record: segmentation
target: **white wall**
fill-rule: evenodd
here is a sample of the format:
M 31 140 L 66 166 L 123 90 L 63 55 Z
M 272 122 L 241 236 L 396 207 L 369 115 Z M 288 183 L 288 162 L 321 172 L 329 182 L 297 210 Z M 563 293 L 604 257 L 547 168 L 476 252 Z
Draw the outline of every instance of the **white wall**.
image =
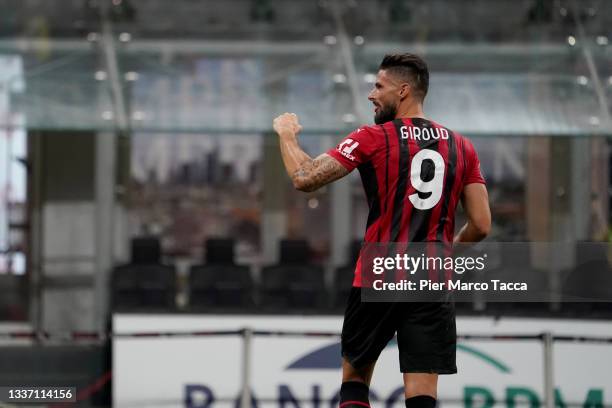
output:
M 186 389 L 190 385 L 197 389 L 190 394 L 196 402 L 190 406 L 228 407 L 239 394 L 241 369 L 241 342 L 239 337 L 192 337 L 180 338 L 119 339 L 114 341 L 114 402 L 117 407 L 140 406 L 185 406 Z M 542 345 L 535 341 L 461 341 L 457 354 L 459 374 L 440 377 L 439 397 L 445 406 L 462 406 L 464 398 L 471 388 L 482 388 L 495 399 L 504 401 L 507 394 L 516 389 L 523 393 L 533 392 L 541 403 L 543 399 Z M 340 386 L 340 368 L 302 369 L 287 369 L 290 364 L 309 353 L 338 342 L 337 338 L 255 337 L 252 348 L 252 387 L 259 406 L 280 407 L 279 395 L 289 392 L 297 399 L 303 399 L 299 407 L 327 407 Z M 115 315 L 114 330 L 118 333 L 161 330 L 176 331 L 252 328 L 267 330 L 311 330 L 340 331 L 342 317 L 258 316 L 233 316 L 193 315 L 189 316 L 137 315 Z M 606 404 L 612 403 L 612 383 L 609 379 L 609 366 L 612 361 L 612 345 L 556 343 L 554 351 L 555 383 L 564 402 L 583 404 L 589 392 L 594 396 L 601 392 Z M 609 323 L 565 320 L 459 318 L 458 327 L 459 334 L 531 334 L 550 330 L 553 334 L 612 336 L 612 327 Z M 385 402 L 401 385 L 396 346 L 390 346 L 383 351 L 376 369 L 371 388 L 380 398 L 372 406 L 403 406 L 403 395 L 389 405 Z M 489 357 L 505 367 L 506 372 L 481 356 Z M 320 395 L 320 405 L 313 401 L 313 395 Z M 341 356 L 331 354 L 337 365 Z M 526 399 L 519 396 L 514 399 L 517 404 Z M 483 406 L 475 399 L 473 406 Z

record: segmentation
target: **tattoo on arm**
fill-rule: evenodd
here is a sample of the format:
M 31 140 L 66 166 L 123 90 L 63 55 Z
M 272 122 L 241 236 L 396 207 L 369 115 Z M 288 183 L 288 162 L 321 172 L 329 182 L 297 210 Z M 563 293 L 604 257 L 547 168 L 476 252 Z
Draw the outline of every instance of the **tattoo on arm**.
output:
M 323 186 L 347 175 L 349 171 L 335 159 L 327 154 L 322 154 L 316 158 L 304 161 L 294 173 L 292 177 L 293 182 L 297 189 L 308 192 L 314 191 Z

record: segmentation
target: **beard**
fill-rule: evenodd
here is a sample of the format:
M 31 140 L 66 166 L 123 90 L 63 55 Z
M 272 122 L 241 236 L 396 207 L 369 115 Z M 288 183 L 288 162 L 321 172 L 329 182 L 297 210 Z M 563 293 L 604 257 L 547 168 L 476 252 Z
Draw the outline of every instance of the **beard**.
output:
M 374 120 L 375 124 L 379 125 L 395 119 L 396 115 L 397 115 L 397 111 L 396 107 L 392 106 L 383 106 L 381 105 L 377 113 L 375 113 Z

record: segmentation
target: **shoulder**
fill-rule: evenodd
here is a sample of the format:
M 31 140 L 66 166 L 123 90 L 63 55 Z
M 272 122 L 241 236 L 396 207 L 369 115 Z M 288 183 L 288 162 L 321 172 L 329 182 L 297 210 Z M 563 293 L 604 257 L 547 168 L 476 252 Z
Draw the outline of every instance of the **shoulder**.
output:
M 458 140 L 462 140 L 466 138 L 463 135 L 456 131 L 450 128 L 432 120 L 428 120 L 430 124 L 434 127 L 444 129 L 448 134 L 453 136 L 453 137 Z
M 478 156 L 477 152 L 471 139 L 457 132 L 454 132 L 454 136 L 458 147 L 461 151 L 462 154 L 465 159 L 470 161 L 477 160 Z
M 380 132 L 379 126 L 377 125 L 371 125 L 365 124 L 360 126 L 353 131 L 353 133 L 363 133 L 364 136 L 370 136 L 375 135 Z
M 365 140 L 367 140 L 372 143 L 376 143 L 381 141 L 385 139 L 385 134 L 386 130 L 384 129 L 383 125 L 362 125 L 353 131 L 353 135 Z
M 471 139 L 462 134 L 457 132 L 453 132 L 453 133 L 458 141 L 467 149 L 474 149 L 473 143 L 472 143 Z
M 361 144 L 368 145 L 376 145 L 380 142 L 381 138 L 384 140 L 384 133 L 380 126 L 376 125 L 362 125 L 351 132 L 347 137 L 352 140 L 357 141 Z
M 469 156 L 477 154 L 472 141 L 468 137 L 457 131 L 451 129 L 438 123 L 431 121 L 434 126 L 445 129 L 448 133 L 453 139 L 458 149 L 459 149 L 465 154 Z
M 448 133 L 454 140 L 460 148 L 465 149 L 469 149 L 467 148 L 473 149 L 473 145 L 469 138 L 465 136 L 461 133 L 457 131 L 451 129 L 438 123 L 432 122 L 435 126 L 441 128 L 445 129 Z

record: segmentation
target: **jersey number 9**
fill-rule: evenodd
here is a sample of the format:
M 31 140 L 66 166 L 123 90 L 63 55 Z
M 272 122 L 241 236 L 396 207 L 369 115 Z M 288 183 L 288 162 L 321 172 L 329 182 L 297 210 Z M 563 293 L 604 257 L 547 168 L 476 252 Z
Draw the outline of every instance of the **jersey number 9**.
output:
M 408 196 L 414 207 L 421 210 L 427 210 L 433 208 L 440 200 L 442 193 L 445 168 L 445 164 L 442 156 L 437 151 L 429 149 L 422 149 L 412 159 L 410 174 L 410 179 L 412 186 L 418 191 Z M 431 180 L 425 181 L 422 178 L 421 172 L 424 160 L 429 160 L 433 162 L 434 170 L 434 175 Z M 427 198 L 420 198 L 419 193 L 430 193 Z

